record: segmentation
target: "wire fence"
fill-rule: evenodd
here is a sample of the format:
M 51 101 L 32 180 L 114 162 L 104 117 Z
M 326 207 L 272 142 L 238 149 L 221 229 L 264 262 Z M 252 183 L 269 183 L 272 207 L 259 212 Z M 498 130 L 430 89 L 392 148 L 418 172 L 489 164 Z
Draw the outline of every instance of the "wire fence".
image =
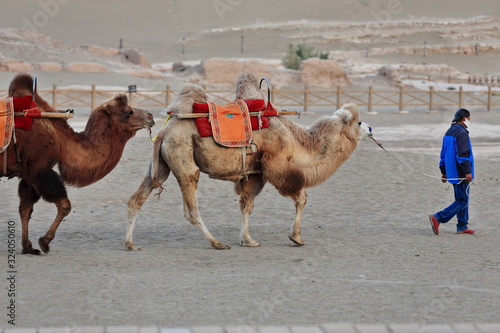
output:
M 461 107 L 481 109 L 489 111 L 500 108 L 500 91 L 493 89 L 491 85 L 483 89 L 465 90 L 461 87 L 454 90 L 437 90 L 431 87 L 427 90 L 420 90 L 413 88 L 376 88 L 370 87 L 361 89 L 337 87 L 333 89 L 311 89 L 306 87 L 302 89 L 292 90 L 273 89 L 271 93 L 271 103 L 282 108 L 301 111 L 308 111 L 324 108 L 340 108 L 344 103 L 353 102 L 363 109 L 369 112 L 384 111 L 429 111 Z M 178 94 L 178 90 L 172 90 L 168 84 L 163 90 L 139 90 L 133 89 L 113 90 L 97 89 L 95 85 L 88 89 L 61 89 L 54 85 L 52 89 L 44 90 L 38 89 L 39 95 L 57 109 L 73 109 L 82 108 L 92 110 L 106 100 L 118 94 L 127 94 L 131 105 L 142 108 L 163 108 L 171 104 Z M 234 100 L 234 90 L 215 90 L 205 89 L 211 101 L 220 104 L 224 104 Z M 0 99 L 7 97 L 7 91 L 0 89 Z

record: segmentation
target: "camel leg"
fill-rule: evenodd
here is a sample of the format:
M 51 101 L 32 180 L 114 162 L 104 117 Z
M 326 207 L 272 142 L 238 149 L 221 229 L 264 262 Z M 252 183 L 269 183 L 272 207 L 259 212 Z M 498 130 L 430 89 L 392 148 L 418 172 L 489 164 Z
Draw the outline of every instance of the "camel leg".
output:
M 57 210 L 57 215 L 51 226 L 47 232 L 44 236 L 39 238 L 39 244 L 41 249 L 44 253 L 48 253 L 50 251 L 49 244 L 54 238 L 58 227 L 64 218 L 70 213 L 71 209 L 71 203 L 68 198 L 64 198 L 54 203 L 56 204 Z
M 170 173 L 170 169 L 163 168 L 159 168 L 158 182 L 154 182 L 150 174 L 150 169 L 144 178 L 143 181 L 137 190 L 131 197 L 128 202 L 128 225 L 126 233 L 125 242 L 125 250 L 130 251 L 134 251 L 141 250 L 141 248 L 134 245 L 133 240 L 133 233 L 138 213 L 149 196 L 155 187 L 159 187 L 159 185 L 166 181 Z
M 67 196 L 66 189 L 61 177 L 54 170 L 50 169 L 51 170 L 42 170 L 35 174 L 37 176 L 32 178 L 34 188 L 36 188 L 36 192 L 40 194 L 42 198 L 48 202 L 56 204 L 57 210 L 57 214 L 51 226 L 45 235 L 39 239 L 39 244 L 43 253 L 48 253 L 50 249 L 49 244 L 54 238 L 57 229 L 62 220 L 71 212 L 71 203 Z
M 38 195 L 34 189 L 21 178 L 18 189 L 18 193 L 20 198 L 19 212 L 22 225 L 22 254 L 30 254 L 39 255 L 41 252 L 37 249 L 33 249 L 32 243 L 29 239 L 29 222 L 33 211 L 33 207 L 36 202 L 40 199 L 40 195 Z
M 295 202 L 296 210 L 295 217 L 289 237 L 291 241 L 298 245 L 304 245 L 301 235 L 301 219 L 304 207 L 307 201 L 307 192 L 304 188 L 296 195 L 292 196 Z
M 265 183 L 261 176 L 251 176 L 246 180 L 242 180 L 235 185 L 236 193 L 240 195 L 240 209 L 243 215 L 243 220 L 241 228 L 240 237 L 241 241 L 239 245 L 247 247 L 256 247 L 261 245 L 257 241 L 253 240 L 249 233 L 249 219 L 250 215 L 253 210 L 254 206 L 254 201 L 255 197 L 259 194 L 263 187 Z
M 194 174 L 179 176 L 181 175 L 176 175 L 182 193 L 184 204 L 184 215 L 186 219 L 200 231 L 215 249 L 230 249 L 230 246 L 221 242 L 214 237 L 207 228 L 201 218 L 199 212 L 196 194 L 197 184 L 199 178 L 200 172 L 198 169 Z
M 33 174 L 29 180 L 21 179 L 18 190 L 20 201 L 19 209 L 22 225 L 22 238 L 23 254 L 40 254 L 39 250 L 33 248 L 28 236 L 28 227 L 34 205 L 41 197 L 48 202 L 53 203 L 57 206 L 58 213 L 47 234 L 39 239 L 39 244 L 43 252 L 48 253 L 50 241 L 54 238 L 57 228 L 64 217 L 68 215 L 71 209 L 71 204 L 67 197 L 67 192 L 60 176 L 55 171 L 51 170 L 42 170 Z

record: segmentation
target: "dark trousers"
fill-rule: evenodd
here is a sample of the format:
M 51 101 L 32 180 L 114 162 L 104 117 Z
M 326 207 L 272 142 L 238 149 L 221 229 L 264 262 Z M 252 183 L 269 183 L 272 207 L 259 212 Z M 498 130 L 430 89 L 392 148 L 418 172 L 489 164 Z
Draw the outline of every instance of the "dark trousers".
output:
M 441 223 L 445 223 L 449 221 L 456 215 L 458 220 L 457 227 L 457 232 L 465 230 L 468 228 L 469 212 L 468 214 L 469 197 L 467 193 L 468 187 L 470 183 L 464 180 L 458 184 L 453 184 L 454 190 L 455 201 L 449 206 L 443 210 L 435 214 L 437 220 Z

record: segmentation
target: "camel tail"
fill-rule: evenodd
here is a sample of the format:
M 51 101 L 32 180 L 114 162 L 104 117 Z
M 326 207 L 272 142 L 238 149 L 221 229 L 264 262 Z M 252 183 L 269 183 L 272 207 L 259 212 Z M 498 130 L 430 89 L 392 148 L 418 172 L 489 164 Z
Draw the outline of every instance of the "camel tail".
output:
M 153 149 L 150 171 L 150 177 L 153 184 L 155 188 L 160 188 L 160 194 L 163 189 L 162 183 L 168 177 L 169 171 L 168 165 L 165 161 L 162 156 L 161 149 L 164 136 L 160 133 L 156 138 L 154 142 Z M 159 170 L 162 169 L 163 173 Z M 166 174 L 166 177 L 163 175 Z

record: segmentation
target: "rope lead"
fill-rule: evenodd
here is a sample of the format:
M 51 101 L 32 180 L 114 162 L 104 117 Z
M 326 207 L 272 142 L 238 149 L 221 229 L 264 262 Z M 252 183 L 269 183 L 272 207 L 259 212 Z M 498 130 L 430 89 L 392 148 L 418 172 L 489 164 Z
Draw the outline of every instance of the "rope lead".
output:
M 420 171 L 416 169 L 404 162 L 399 159 L 392 154 L 383 147 L 382 144 L 375 140 L 375 138 L 371 137 L 372 140 L 383 150 L 390 156 L 403 165 L 416 172 L 422 175 L 430 178 L 443 180 L 447 181 L 452 180 L 460 180 L 460 183 L 465 180 L 467 179 L 465 178 L 445 178 L 429 175 Z M 466 190 L 467 195 L 470 195 L 470 185 L 473 183 L 477 185 L 479 188 L 479 186 L 475 181 L 471 181 L 468 185 L 467 189 Z

